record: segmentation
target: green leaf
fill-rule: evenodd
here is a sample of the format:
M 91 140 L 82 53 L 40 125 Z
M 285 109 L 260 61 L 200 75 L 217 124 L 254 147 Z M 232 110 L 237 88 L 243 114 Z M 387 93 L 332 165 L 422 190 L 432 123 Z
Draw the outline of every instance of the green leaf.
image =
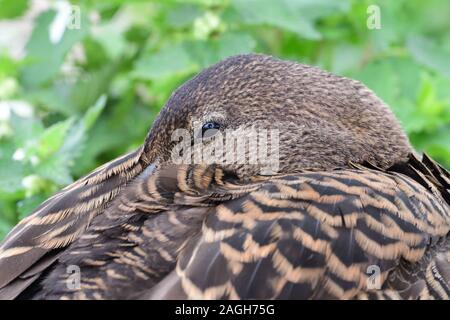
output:
M 74 121 L 73 117 L 68 119 L 57 123 L 53 125 L 46 129 L 39 139 L 36 147 L 38 156 L 43 159 L 44 159 L 55 153 L 62 146 L 67 133 L 69 128 L 73 125 Z
M 113 60 L 119 59 L 126 49 L 129 49 L 125 40 L 125 37 L 123 33 L 123 25 L 112 20 L 110 20 L 105 23 L 101 25 L 96 27 L 96 32 L 92 34 L 92 38 L 102 45 L 103 49 L 103 52 L 107 54 L 110 59 Z
M 83 118 L 83 122 L 85 130 L 89 130 L 96 121 L 103 110 L 106 104 L 107 99 L 106 95 L 103 95 L 99 97 L 99 98 L 95 104 L 95 105 L 90 108 L 86 113 Z
M 191 60 L 190 57 L 182 45 L 176 45 L 167 47 L 156 53 L 149 53 L 140 58 L 135 64 L 132 74 L 134 77 L 152 80 L 160 80 L 158 79 L 179 74 L 185 74 L 191 72 L 195 66 Z
M 0 193 L 13 193 L 18 191 L 22 189 L 22 186 L 21 182 L 24 175 L 24 167 L 22 163 L 18 161 L 13 161 L 13 155 L 16 149 L 16 147 L 10 142 L 6 142 L 2 141 L 0 151 Z
M 19 69 L 19 67 L 21 64 L 21 62 L 19 62 L 10 57 L 9 55 L 0 53 L 0 79 L 4 77 L 16 77 Z
M 410 36 L 407 42 L 407 46 L 415 60 L 431 69 L 444 75 L 450 78 L 450 53 L 443 50 L 441 46 L 439 46 L 431 40 L 421 36 Z
M 71 107 L 71 103 L 67 101 L 67 91 L 69 90 L 67 85 L 56 82 L 51 87 L 41 88 L 33 90 L 29 90 L 27 95 L 29 100 L 37 109 L 45 111 L 50 111 L 54 113 L 59 113 L 65 116 L 71 116 L 75 114 L 75 108 Z
M 395 58 L 390 61 L 391 66 L 393 66 L 398 77 L 400 89 L 399 95 L 404 97 L 414 102 L 417 98 L 420 87 L 422 70 L 420 66 L 411 58 Z
M 250 34 L 246 33 L 226 32 L 216 39 L 209 41 L 198 40 L 196 41 L 186 41 L 183 45 L 184 48 L 189 55 L 191 60 L 196 62 L 194 63 L 198 69 L 207 67 L 224 59 L 233 55 L 253 52 L 253 51 L 256 46 L 256 42 Z
M 249 34 L 241 33 L 227 33 L 222 35 L 218 42 L 218 60 L 226 58 L 230 56 L 238 54 L 249 53 L 253 51 L 256 45 L 256 41 Z
M 239 14 L 245 23 L 258 25 L 262 24 L 274 26 L 296 33 L 300 36 L 309 39 L 321 39 L 321 34 L 315 28 L 311 19 L 303 15 L 300 10 L 289 5 L 289 1 L 255 0 L 233 0 L 232 5 Z
M 58 152 L 56 157 L 62 158 L 61 162 L 65 164 L 67 167 L 71 167 L 74 163 L 74 159 L 78 158 L 85 147 L 85 145 L 87 138 L 87 131 L 97 122 L 98 118 L 105 107 L 106 103 L 106 96 L 102 95 L 98 100 L 95 105 L 90 108 L 85 114 L 75 125 L 71 127 L 64 141 L 64 143 Z M 62 175 L 67 177 L 68 173 L 63 171 Z
M 66 28 L 60 41 L 56 43 L 52 43 L 50 39 L 49 28 L 55 17 L 55 11 L 50 10 L 43 13 L 37 18 L 36 25 L 30 39 L 27 44 L 28 59 L 31 63 L 24 68 L 22 74 L 22 80 L 25 86 L 34 87 L 41 85 L 49 80 L 57 74 L 64 59 L 67 53 L 72 47 L 76 43 L 82 39 L 87 33 L 88 29 L 87 20 L 83 18 L 81 21 L 81 29 L 72 29 Z
M 11 116 L 10 123 L 14 133 L 12 138 L 16 146 L 24 146 L 28 142 L 32 140 L 36 140 L 44 131 L 44 127 L 41 120 L 37 118 L 32 117 L 30 118 L 26 118 L 18 116 L 12 112 Z
M 116 63 L 110 63 L 102 68 L 91 72 L 86 72 L 85 77 L 81 79 L 74 85 L 68 89 L 70 93 L 67 99 L 67 107 L 72 105 L 74 109 L 73 112 L 79 113 L 84 112 L 94 104 L 108 89 L 116 73 L 117 69 Z
M 86 61 L 83 65 L 83 67 L 90 71 L 101 69 L 105 67 L 105 63 L 109 62 L 108 54 L 105 49 L 100 42 L 92 37 L 86 37 L 83 41 L 83 47 L 86 58 Z
M 73 163 L 69 162 L 70 155 L 59 152 L 52 157 L 38 164 L 35 169 L 36 172 L 39 176 L 49 180 L 61 186 L 67 185 L 73 182 L 72 176 L 71 176 L 69 168 Z
M 399 80 L 395 68 L 387 61 L 377 61 L 369 64 L 365 66 L 362 70 L 358 72 L 353 74 L 354 78 L 362 82 L 372 90 L 382 99 L 391 106 L 395 108 L 395 104 L 396 98 L 399 92 Z
M 295 10 L 301 12 L 302 15 L 306 17 L 311 21 L 337 14 L 341 13 L 346 13 L 350 10 L 351 6 L 350 1 L 346 0 L 334 1 L 336 0 L 313 0 L 315 1 L 307 0 L 283 0 L 287 3 L 291 10 Z
M 198 7 L 194 5 L 188 4 L 176 6 L 168 12 L 167 21 L 170 26 L 177 28 L 181 28 L 186 27 L 194 22 L 197 17 L 201 16 L 202 13 Z
M 0 19 L 10 19 L 18 17 L 24 14 L 24 13 L 27 9 L 29 5 L 27 0 L 13 0 L 15 1 L 7 0 L 0 0 Z

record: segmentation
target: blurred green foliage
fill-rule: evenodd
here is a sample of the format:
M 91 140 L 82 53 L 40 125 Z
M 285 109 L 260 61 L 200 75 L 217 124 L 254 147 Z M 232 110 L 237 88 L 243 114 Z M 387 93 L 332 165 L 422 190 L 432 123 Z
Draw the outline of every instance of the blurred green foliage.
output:
M 446 0 L 413 1 L 309 0 L 228 0 L 148 1 L 94 0 L 72 1 L 80 10 L 80 27 L 60 28 L 63 15 L 56 1 L 48 1 L 49 7 L 35 15 L 27 14 L 35 3 L 25 0 L 0 0 L 0 24 L 28 21 L 32 27 L 30 35 L 24 31 L 16 36 L 25 43 L 25 54 L 13 55 L 9 49 L 15 41 L 0 47 L 0 239 L 20 220 L 51 194 L 101 164 L 141 144 L 156 114 L 174 89 L 185 80 L 203 68 L 228 56 L 248 52 L 261 52 L 318 66 L 335 73 L 363 81 L 393 108 L 417 149 L 428 153 L 450 168 L 450 7 Z M 380 6 L 381 29 L 368 29 L 368 7 L 373 4 Z

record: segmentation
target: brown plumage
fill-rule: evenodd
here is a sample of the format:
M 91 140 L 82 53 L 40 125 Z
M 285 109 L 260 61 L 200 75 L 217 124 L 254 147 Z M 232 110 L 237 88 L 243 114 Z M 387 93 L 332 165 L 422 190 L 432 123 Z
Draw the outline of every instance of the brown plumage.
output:
M 306 299 L 335 298 L 350 299 L 379 298 L 408 299 L 429 298 L 448 299 L 450 294 L 450 174 L 428 157 L 419 160 L 390 110 L 369 90 L 358 82 L 333 75 L 316 68 L 259 55 L 243 55 L 230 58 L 205 70 L 177 90 L 164 107 L 141 148 L 107 164 L 50 198 L 12 230 L 0 247 L 0 298 L 152 299 L 171 298 L 277 298 Z M 181 127 L 194 131 L 194 121 L 219 123 L 221 129 L 241 132 L 249 127 L 280 130 L 279 173 L 262 176 L 260 164 L 171 165 L 172 131 Z M 73 290 L 67 286 L 67 266 L 77 265 L 81 271 L 81 287 Z M 370 287 L 372 267 L 379 270 L 379 288 Z

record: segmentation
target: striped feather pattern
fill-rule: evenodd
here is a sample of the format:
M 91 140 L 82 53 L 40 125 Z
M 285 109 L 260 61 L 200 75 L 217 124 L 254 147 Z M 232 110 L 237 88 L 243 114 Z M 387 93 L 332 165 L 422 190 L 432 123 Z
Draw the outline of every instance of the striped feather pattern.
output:
M 4 288 L 12 281 L 26 281 L 28 277 L 33 277 L 42 271 L 39 267 L 41 261 L 56 260 L 58 249 L 66 247 L 75 240 L 86 230 L 93 218 L 103 211 L 108 202 L 114 199 L 125 183 L 140 173 L 143 169 L 143 163 L 140 159 L 142 154 L 142 148 L 120 157 L 100 167 L 90 174 L 65 188 L 44 202 L 30 215 L 19 223 L 8 235 L 0 247 L 0 298 L 12 298 L 10 291 Z M 35 273 L 25 272 L 30 267 L 36 271 Z
M 450 292 L 450 207 L 448 173 L 426 156 L 421 161 L 412 155 L 410 161 L 385 171 L 368 164 L 332 171 L 306 172 L 255 179 L 248 183 L 239 182 L 235 177 L 214 166 L 172 166 L 151 174 L 143 173 L 115 199 L 105 213 L 94 218 L 89 229 L 61 255 L 56 265 L 40 283 L 38 293 L 34 298 L 93 299 L 184 299 L 336 299 L 448 299 Z M 67 267 L 74 264 L 81 268 L 81 288 L 73 291 L 67 288 Z M 379 272 L 374 280 L 372 270 Z
M 431 298 L 448 299 L 450 292 L 450 263 L 448 256 L 450 245 L 448 234 L 450 228 L 449 205 L 432 193 L 426 191 L 424 186 L 399 173 L 357 169 L 289 175 L 273 179 L 258 190 L 246 196 L 219 206 L 215 215 L 209 216 L 203 226 L 202 236 L 190 250 L 183 253 L 178 262 L 176 270 L 178 291 L 182 287 L 185 297 L 194 299 L 253 298 L 261 299 L 354 298 L 381 298 L 406 299 Z M 372 290 L 369 270 L 374 267 L 380 271 L 381 290 Z M 154 297 L 164 297 L 172 289 L 164 288 Z M 423 166 L 415 167 L 413 162 L 411 168 L 419 171 Z M 424 176 L 427 186 L 431 187 L 429 180 Z

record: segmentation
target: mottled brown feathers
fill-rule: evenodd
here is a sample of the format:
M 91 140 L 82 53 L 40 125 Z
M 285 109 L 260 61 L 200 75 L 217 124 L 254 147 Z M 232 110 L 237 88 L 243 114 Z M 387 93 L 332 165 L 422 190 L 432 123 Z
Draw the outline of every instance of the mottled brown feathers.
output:
M 450 293 L 448 265 L 450 217 L 449 204 L 426 189 L 437 176 L 424 174 L 422 184 L 401 173 L 407 169 L 420 171 L 431 169 L 412 156 L 409 162 L 386 171 L 370 169 L 361 165 L 357 168 L 279 175 L 256 182 L 243 184 L 215 167 L 193 166 L 172 167 L 150 177 L 138 178 L 102 215 L 95 218 L 89 230 L 60 257 L 58 265 L 43 282 L 39 298 L 102 299 L 126 298 L 153 299 L 182 298 L 205 299 L 273 299 L 343 298 L 348 299 L 385 298 L 397 299 L 448 298 Z M 77 264 L 83 271 L 80 290 L 67 290 L 66 266 Z M 371 267 L 380 272 L 380 287 L 377 291 L 370 287 Z M 208 181 L 200 189 L 196 180 Z
M 356 162 L 369 161 L 385 169 L 394 163 L 405 161 L 412 149 L 397 120 L 386 105 L 360 82 L 329 73 L 318 68 L 262 55 L 242 55 L 227 59 L 203 71 L 174 92 L 156 120 L 146 140 L 145 147 L 149 155 L 149 161 L 154 161 L 158 158 L 165 162 L 169 159 L 171 150 L 169 142 L 173 130 L 180 127 L 191 129 L 194 122 L 216 121 L 225 129 L 238 130 L 250 127 L 280 130 L 280 172 L 287 172 L 300 168 L 326 169 L 346 166 L 351 161 Z M 230 168 L 242 176 L 247 176 L 256 172 L 255 168 L 230 166 Z M 157 156 L 152 150 L 158 150 Z
M 450 293 L 448 256 L 450 242 L 447 238 L 450 224 L 450 215 L 448 203 L 437 203 L 434 196 L 426 192 L 424 187 L 405 176 L 393 171 L 383 172 L 366 169 L 362 170 L 341 170 L 329 172 L 310 172 L 273 178 L 262 184 L 259 189 L 237 199 L 218 206 L 215 213 L 206 219 L 202 228 L 202 234 L 195 245 L 182 253 L 168 285 L 155 290 L 148 298 L 170 298 L 182 292 L 182 297 L 196 299 L 251 298 L 255 299 L 366 298 L 375 291 L 369 289 L 370 265 L 378 268 L 381 273 L 379 293 L 388 292 L 391 298 L 414 299 L 428 297 L 448 299 Z M 405 283 L 400 289 L 396 284 L 401 273 Z M 432 266 L 437 260 L 441 263 L 441 270 Z
M 5 286 L 15 279 L 22 281 L 34 276 L 42 271 L 38 266 L 53 257 L 56 261 L 58 249 L 66 247 L 84 232 L 93 218 L 103 211 L 105 205 L 117 195 L 125 183 L 140 173 L 143 169 L 143 165 L 140 159 L 143 150 L 139 149 L 116 159 L 104 165 L 85 177 L 68 186 L 44 202 L 30 215 L 21 221 L 8 235 L 0 247 L 0 288 Z M 1 288 L 0 293 L 0 298 L 12 298 L 9 292 L 7 296 Z M 37 269 L 36 273 L 24 272 L 31 267 Z
M 425 155 L 422 160 L 416 156 L 398 122 L 386 105 L 361 83 L 308 66 L 261 55 L 240 55 L 225 60 L 204 70 L 173 93 L 153 125 L 142 147 L 103 166 L 51 197 L 14 228 L 0 246 L 0 299 L 96 299 L 215 298 L 366 299 L 448 299 L 450 294 L 450 173 Z M 175 129 L 186 129 L 193 134 L 195 123 L 212 122 L 220 124 L 220 130 L 239 132 L 251 128 L 279 131 L 279 168 L 271 175 L 261 175 L 261 164 L 217 164 L 174 165 L 171 158 L 174 142 L 171 138 Z M 72 274 L 69 269 L 75 266 L 80 270 L 80 287 L 68 286 Z M 379 277 L 369 277 L 374 272 L 379 272 Z

